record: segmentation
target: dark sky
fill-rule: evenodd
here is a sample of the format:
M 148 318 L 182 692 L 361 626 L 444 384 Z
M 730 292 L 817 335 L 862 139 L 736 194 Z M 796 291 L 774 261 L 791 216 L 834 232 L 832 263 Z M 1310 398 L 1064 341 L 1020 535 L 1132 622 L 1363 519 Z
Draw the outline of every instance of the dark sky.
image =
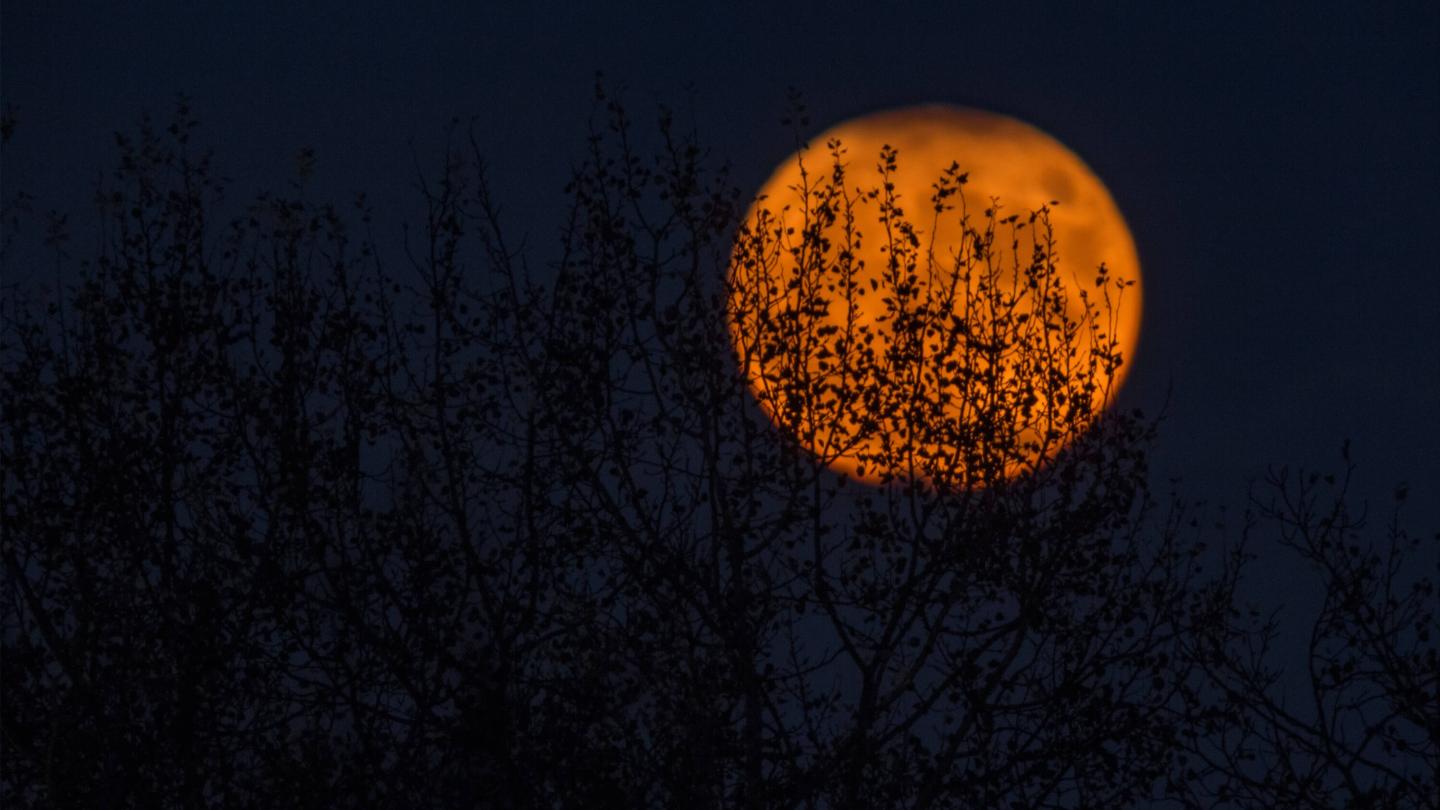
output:
M 83 223 L 92 182 L 113 160 L 111 132 L 133 126 L 142 110 L 164 115 L 177 91 L 190 94 L 238 199 L 281 184 L 298 147 L 318 149 L 317 195 L 367 189 L 380 207 L 403 198 L 413 212 L 411 146 L 425 160 L 451 116 L 474 120 L 510 221 L 540 246 L 559 222 L 562 185 L 583 147 L 596 69 L 624 88 L 637 118 L 646 121 L 657 102 L 677 107 L 747 184 L 757 186 L 788 150 L 788 134 L 778 123 L 790 85 L 804 92 L 815 130 L 865 112 L 919 102 L 965 103 L 1017 116 L 1051 133 L 1088 161 L 1110 188 L 1136 235 L 1148 295 L 1141 343 L 1125 396 L 1130 403 L 1155 411 L 1174 388 L 1154 465 L 1162 475 L 1184 476 L 1189 492 L 1239 505 L 1248 480 L 1278 462 L 1336 466 L 1341 439 L 1352 438 L 1367 494 L 1382 495 L 1399 479 L 1411 483 L 1417 529 L 1440 526 L 1440 272 L 1433 240 L 1440 217 L 1440 37 L 1436 3 L 1136 3 L 1129 7 L 1063 3 L 918 4 L 470 2 L 445 5 L 345 2 L 7 2 L 1 19 L 0 88 L 20 123 L 3 159 L 4 192 L 24 189 Z M 27 266 L 7 266 L 8 281 L 31 273 Z

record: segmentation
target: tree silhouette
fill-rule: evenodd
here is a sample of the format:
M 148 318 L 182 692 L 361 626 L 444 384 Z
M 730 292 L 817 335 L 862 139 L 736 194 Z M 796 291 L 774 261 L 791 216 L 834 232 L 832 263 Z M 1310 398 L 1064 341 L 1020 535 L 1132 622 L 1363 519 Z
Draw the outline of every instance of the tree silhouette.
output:
M 1265 637 L 1237 622 L 1238 565 L 1208 576 L 1190 511 L 1150 492 L 1145 459 L 1155 423 L 1105 406 L 1119 358 L 1103 331 L 1108 298 L 1124 289 L 1101 268 L 1080 315 L 1068 309 L 1045 215 L 967 217 L 970 250 L 939 260 L 909 238 L 925 231 L 884 188 L 863 189 L 846 170 L 864 160 L 901 172 L 905 155 L 852 156 L 830 143 L 815 181 L 793 200 L 816 225 L 793 235 L 745 215 L 748 201 L 665 112 L 654 138 L 635 131 L 618 101 L 602 92 L 552 264 L 509 239 L 474 140 L 453 127 L 437 173 L 422 178 L 423 222 L 396 247 L 375 236 L 371 207 L 307 203 L 302 176 L 287 195 L 262 197 L 222 224 L 223 190 L 184 103 L 169 127 L 119 139 L 119 168 L 100 191 L 104 247 L 72 284 L 10 296 L 4 330 L 4 797 L 15 804 L 69 806 L 915 807 L 1118 807 L 1159 799 L 1283 804 L 1322 788 L 1265 776 L 1267 763 L 1295 763 L 1419 802 L 1435 773 L 1434 611 L 1385 601 L 1387 568 L 1289 534 L 1312 559 L 1331 562 L 1322 635 L 1359 644 L 1321 691 L 1361 711 L 1348 689 L 1376 684 L 1404 722 L 1320 757 L 1237 645 Z M 892 262 L 869 294 L 889 298 L 890 327 L 860 336 L 806 329 L 799 313 L 850 301 L 852 213 L 869 204 L 886 213 Z M 862 436 L 887 437 L 873 462 L 908 473 L 876 488 L 829 471 L 824 454 Z M 965 216 L 959 167 L 937 181 L 934 216 Z M 1235 734 L 1274 747 L 1233 760 Z M 1368 753 L 1376 744 L 1404 760 L 1399 770 Z M 972 419 L 946 417 L 957 401 Z
M 1380 543 L 1367 539 L 1365 516 L 1354 509 L 1349 491 L 1354 470 L 1347 442 L 1341 476 L 1274 468 L 1253 503 L 1246 534 L 1273 531 L 1299 564 L 1319 575 L 1322 594 L 1306 635 L 1300 671 L 1286 672 L 1281 665 L 1281 622 L 1256 607 L 1230 610 L 1227 620 L 1205 627 L 1191 641 L 1211 687 L 1196 747 L 1198 770 L 1210 774 L 1208 796 L 1240 806 L 1331 807 L 1436 807 L 1440 799 L 1440 654 L 1434 578 L 1415 567 L 1426 559 L 1419 539 L 1409 535 L 1398 519 L 1406 488 L 1397 488 L 1394 507 Z M 1239 579 L 1249 550 L 1244 540 L 1232 547 L 1228 577 Z

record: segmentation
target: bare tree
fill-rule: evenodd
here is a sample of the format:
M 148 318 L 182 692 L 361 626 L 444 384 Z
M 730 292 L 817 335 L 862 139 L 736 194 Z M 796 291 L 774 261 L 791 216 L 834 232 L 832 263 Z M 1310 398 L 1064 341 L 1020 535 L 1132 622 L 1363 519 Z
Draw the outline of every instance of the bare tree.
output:
M 1063 294 L 1041 211 L 1024 223 L 992 217 L 971 234 L 982 249 L 963 257 L 962 303 L 914 295 L 893 334 L 837 348 L 838 336 L 805 332 L 796 310 L 831 305 L 820 296 L 845 270 L 833 260 L 846 246 L 823 227 L 802 233 L 799 245 L 775 249 L 764 228 L 736 231 L 739 196 L 703 174 L 702 151 L 662 118 L 658 158 L 642 158 L 623 108 L 607 98 L 608 116 L 572 186 L 575 201 L 540 338 L 535 422 L 553 436 L 552 475 L 572 483 L 565 507 L 592 560 L 588 649 L 599 646 L 609 659 L 597 672 L 609 700 L 603 760 L 621 775 L 627 804 L 665 806 L 949 806 L 997 801 L 1110 805 L 1148 795 L 1168 770 L 1177 739 L 1163 708 L 1177 701 L 1189 673 L 1177 641 L 1193 622 L 1191 555 L 1145 491 L 1144 454 L 1150 425 L 1130 415 L 1089 413 L 1094 367 L 1115 373 L 1114 347 L 1052 305 Z M 943 437 L 984 480 L 955 481 L 941 458 L 903 460 L 927 465 L 924 479 L 871 490 L 833 474 L 804 445 L 819 410 L 855 407 L 832 399 L 830 380 L 811 377 L 811 353 L 828 351 L 882 424 L 899 421 Z M 825 182 L 800 200 L 818 221 L 844 226 L 844 205 L 889 205 L 903 266 L 893 267 L 884 290 L 902 308 L 922 257 L 901 249 L 910 232 L 893 200 L 863 189 L 850 199 L 838 144 Z M 934 358 L 954 379 L 939 385 L 969 399 L 985 429 L 962 435 L 919 402 L 881 389 L 881 376 L 917 380 Z M 1032 474 L 1010 479 L 1006 469 L 1036 450 L 1018 440 L 1017 413 L 1030 417 L 1035 391 L 1028 379 L 1069 393 L 1077 408 L 1052 422 Z M 773 395 L 798 404 L 779 427 L 767 418 L 744 374 L 745 350 L 793 357 Z M 799 276 L 802 294 L 773 301 L 737 295 L 739 268 Z M 1000 324 L 979 348 L 947 314 L 961 307 Z M 921 359 L 912 338 L 934 332 L 947 349 Z M 737 358 L 727 322 L 753 339 Z M 1035 225 L 1018 262 L 1004 250 Z M 992 375 L 966 377 L 983 350 Z M 919 443 L 894 446 L 892 464 Z M 500 256 L 502 275 L 515 276 L 513 262 Z M 1001 284 L 1002 273 L 1036 282 Z M 894 171 L 897 157 L 875 156 Z
M 636 130 L 618 101 L 602 92 L 552 261 L 508 235 L 475 140 L 452 128 L 438 172 L 421 174 L 422 221 L 396 247 L 377 234 L 370 208 L 310 204 L 302 186 L 254 202 L 221 226 L 221 187 L 183 106 L 171 128 L 120 141 L 120 168 L 102 194 L 105 248 L 74 282 L 7 302 L 4 337 L 4 796 L 15 803 L 100 806 L 891 807 L 1119 807 L 1169 796 L 1183 802 L 1247 773 L 1196 753 L 1225 734 L 1271 727 L 1276 703 L 1215 703 L 1215 688 L 1237 674 L 1234 572 L 1207 578 L 1190 513 L 1149 491 L 1145 458 L 1155 423 L 1108 407 L 1121 357 L 1101 326 L 1125 283 L 1098 267 L 1079 312 L 1056 262 L 1045 208 L 1023 216 L 969 215 L 959 166 L 937 180 L 933 199 L 908 202 L 854 180 L 857 160 L 903 172 L 904 154 L 849 155 L 838 142 L 805 157 L 822 168 L 791 202 L 814 224 L 791 235 L 764 214 L 747 219 L 748 201 L 666 112 L 653 133 Z M 886 216 L 890 265 L 867 294 L 890 299 L 887 330 L 826 330 L 803 313 L 855 306 L 854 215 L 869 205 Z M 866 462 L 898 473 L 881 487 L 846 479 L 826 466 L 830 438 L 889 437 Z M 929 225 L 904 211 L 965 218 L 967 247 L 952 258 L 919 248 Z M 1419 659 L 1396 688 L 1434 690 Z M 1384 633 L 1405 611 L 1365 618 Z
M 1354 470 L 1346 444 L 1344 472 L 1339 476 L 1275 468 L 1253 500 L 1245 541 L 1233 546 L 1229 576 L 1239 579 L 1256 536 L 1270 537 L 1292 553 L 1298 571 L 1315 577 L 1320 603 L 1308 625 L 1257 605 L 1244 611 L 1233 607 L 1226 621 L 1203 628 L 1191 641 L 1208 677 L 1206 710 L 1196 746 L 1199 772 L 1208 773 L 1206 800 L 1231 806 L 1329 808 L 1436 807 L 1440 800 L 1440 625 L 1433 573 L 1418 565 L 1437 563 L 1433 552 L 1399 522 L 1406 489 L 1401 486 L 1379 542 L 1371 538 L 1364 512 L 1355 510 L 1350 492 Z M 1299 658 L 1284 654 L 1284 630 L 1299 626 L 1308 631 Z

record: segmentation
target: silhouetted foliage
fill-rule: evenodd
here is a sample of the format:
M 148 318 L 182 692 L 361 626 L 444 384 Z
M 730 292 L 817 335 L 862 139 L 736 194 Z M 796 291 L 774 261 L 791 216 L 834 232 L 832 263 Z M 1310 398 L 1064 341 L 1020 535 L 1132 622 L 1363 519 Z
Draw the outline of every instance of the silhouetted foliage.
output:
M 1282 622 L 1259 607 L 1231 608 L 1225 621 L 1206 626 L 1191 640 L 1193 656 L 1205 670 L 1210 701 L 1196 729 L 1195 773 L 1205 773 L 1210 798 L 1234 806 L 1342 808 L 1433 807 L 1440 803 L 1440 618 L 1434 578 L 1415 565 L 1426 560 L 1419 538 L 1410 536 L 1398 519 L 1406 488 L 1396 489 L 1395 505 L 1379 543 L 1368 538 L 1365 516 L 1353 508 L 1349 491 L 1354 470 L 1347 443 L 1342 476 L 1274 469 L 1253 502 L 1245 537 L 1270 534 L 1294 556 L 1297 567 L 1319 575 L 1320 601 L 1303 639 L 1302 654 L 1286 653 Z M 1229 587 L 1236 590 L 1250 549 L 1244 541 L 1230 548 Z M 1298 663 L 1287 672 L 1281 662 Z
M 1323 568 L 1328 596 L 1312 650 L 1317 707 L 1337 724 L 1316 726 L 1276 698 L 1263 647 L 1270 631 L 1245 626 L 1236 605 L 1243 550 L 1212 575 L 1190 511 L 1149 491 L 1145 456 L 1155 425 L 1137 414 L 1081 408 L 1043 432 L 1021 426 L 1035 395 L 1087 384 L 1073 357 L 1116 369 L 1113 347 L 1046 303 L 1060 284 L 1043 216 L 972 223 L 977 248 L 950 269 L 896 241 L 894 340 L 835 350 L 834 336 L 795 332 L 795 308 L 837 305 L 822 293 L 844 270 L 832 232 L 803 233 L 796 253 L 742 222 L 748 201 L 663 111 L 657 137 L 638 135 L 618 102 L 602 93 L 553 263 L 508 238 L 474 141 L 452 128 L 437 174 L 421 179 L 424 217 L 398 248 L 375 236 L 369 204 L 316 205 L 301 192 L 260 198 L 223 222 L 222 187 L 183 104 L 170 127 L 118 139 L 119 167 L 99 191 L 105 247 L 75 280 L 7 295 L 4 336 L 4 797 L 7 804 L 114 807 L 1121 807 L 1167 797 L 1179 805 L 1300 806 L 1348 794 L 1357 806 L 1435 802 L 1436 698 L 1433 592 L 1391 592 L 1404 543 L 1387 556 L 1350 551 L 1352 522 L 1282 479 L 1273 511 L 1290 545 Z M 956 480 L 943 459 L 894 457 L 924 474 L 872 488 L 830 472 L 803 443 L 805 425 L 861 396 L 881 431 L 902 420 L 967 457 L 971 478 Z M 726 325 L 755 324 L 753 350 L 797 352 L 780 389 L 791 421 L 777 428 L 757 405 Z M 847 390 L 809 374 L 808 352 L 831 351 L 861 381 L 925 374 L 917 341 L 939 340 L 967 382 Z M 953 272 L 974 306 L 1031 313 L 976 345 L 911 276 Z M 798 256 L 807 297 L 750 298 L 754 311 L 734 312 L 732 261 L 762 275 Z M 840 224 L 848 205 L 895 203 L 845 183 L 846 156 L 835 144 L 822 181 L 797 202 Z M 940 390 L 976 399 L 975 424 L 946 424 L 925 399 Z M 1042 461 L 1019 477 L 1004 472 L 1037 447 Z M 897 239 L 923 228 L 894 211 Z

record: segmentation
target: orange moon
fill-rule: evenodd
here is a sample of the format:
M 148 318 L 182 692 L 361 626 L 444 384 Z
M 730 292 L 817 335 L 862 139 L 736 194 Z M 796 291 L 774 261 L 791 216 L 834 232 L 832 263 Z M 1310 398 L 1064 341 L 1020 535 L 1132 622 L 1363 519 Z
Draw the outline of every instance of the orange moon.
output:
M 770 418 L 830 469 L 867 483 L 934 478 L 933 471 L 947 465 L 953 483 L 968 488 L 1034 471 L 1060 451 L 1065 443 L 1113 401 L 1139 341 L 1141 310 L 1140 264 L 1130 230 L 1106 187 L 1078 156 L 1049 135 L 1014 118 L 970 108 L 930 105 L 880 112 L 841 123 L 818 136 L 774 170 L 752 203 L 731 261 L 727 290 L 731 340 L 756 400 Z M 876 345 L 895 345 L 895 311 L 886 294 L 884 274 L 906 250 L 893 227 L 899 217 L 913 223 L 915 239 L 909 239 L 913 286 L 953 284 L 968 260 L 972 269 L 985 263 L 980 247 L 968 247 L 990 222 L 995 237 L 989 261 L 994 282 L 1016 290 L 1026 282 L 1018 269 L 1031 260 L 1035 236 L 1044 234 L 1045 219 L 1030 218 L 1041 207 L 1049 217 L 1049 255 L 1061 289 L 1056 300 L 1070 318 L 1083 320 L 1087 301 L 1102 306 L 1086 334 L 1100 336 L 1120 358 L 1118 367 L 1086 372 L 1090 399 L 1064 432 L 1042 426 L 1059 424 L 1064 395 L 1039 395 L 1039 404 L 992 421 L 1025 440 L 1009 449 L 987 479 L 966 469 L 965 438 L 937 439 L 932 429 L 923 437 L 892 407 L 879 419 L 872 412 L 880 401 L 923 400 L 949 437 L 964 436 L 967 421 L 977 418 L 924 369 L 907 381 L 902 375 L 876 374 L 870 398 L 855 395 L 836 368 L 836 355 L 857 347 L 858 330 L 880 336 Z M 839 217 L 818 215 L 811 197 L 833 184 L 833 143 L 839 144 L 846 201 Z M 803 388 L 785 386 L 796 375 L 827 384 L 831 391 L 851 390 L 854 405 L 830 407 L 813 404 Z M 953 163 L 968 177 L 946 211 L 936 212 L 935 183 Z M 797 302 L 808 286 L 801 265 L 831 274 L 822 298 Z M 892 184 L 894 207 L 887 223 L 876 197 L 863 197 L 868 188 L 884 193 L 885 183 Z M 1047 374 L 1037 367 L 1016 364 L 990 378 Z M 882 176 L 881 153 L 886 147 L 896 150 L 896 163 Z M 834 279 L 842 264 L 852 280 L 836 289 Z M 824 340 L 847 337 L 834 352 Z M 1102 262 L 1109 271 L 1103 284 L 1096 280 Z M 1019 255 L 1015 272 L 1004 269 L 1014 264 L 1003 252 Z M 1020 224 L 994 224 L 1016 213 Z M 919 457 L 933 474 L 920 473 Z

